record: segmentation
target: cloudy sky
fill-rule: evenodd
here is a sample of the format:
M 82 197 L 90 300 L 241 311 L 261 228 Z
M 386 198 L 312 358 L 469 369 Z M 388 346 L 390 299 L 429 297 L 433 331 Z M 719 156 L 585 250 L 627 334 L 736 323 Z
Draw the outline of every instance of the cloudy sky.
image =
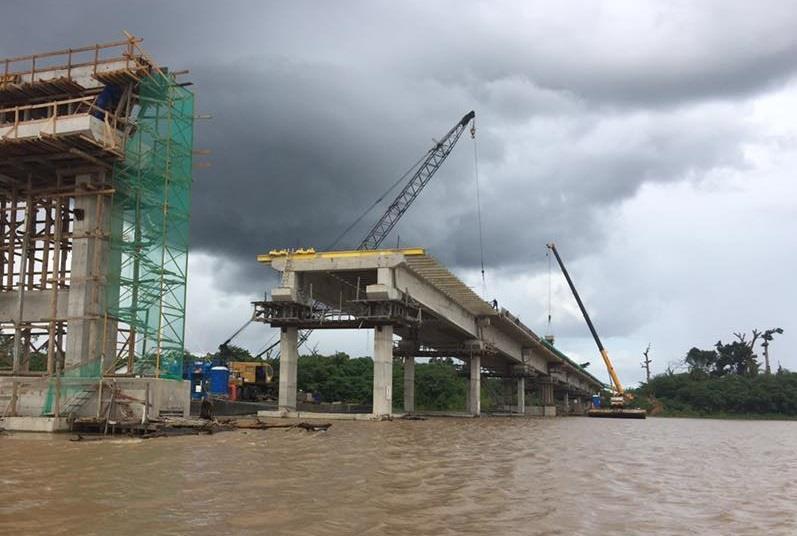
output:
M 795 236 L 797 232 L 797 5 L 793 2 L 622 2 L 420 2 L 123 2 L 6 0 L 0 4 L 0 57 L 118 39 L 123 28 L 145 38 L 144 46 L 164 65 L 191 71 L 199 111 L 214 117 L 197 123 L 197 147 L 211 150 L 212 167 L 195 172 L 187 343 L 191 351 L 211 351 L 251 315 L 250 303 L 274 283 L 270 270 L 255 263 L 255 255 L 275 247 L 324 247 L 467 111 L 476 110 L 488 299 L 496 298 L 540 334 L 546 332 L 549 273 L 545 242 L 556 240 L 625 382 L 641 380 L 640 354 L 650 342 L 654 372 L 661 372 L 693 346 L 707 347 L 737 331 L 782 327 L 786 331 L 771 347 L 774 363 L 797 370 L 797 322 L 790 307 L 797 299 Z M 423 246 L 481 293 L 473 141 L 465 137 L 397 228 L 402 244 Z M 552 330 L 561 348 L 579 360 L 592 361 L 599 377 L 606 379 L 593 343 L 559 272 L 552 272 Z M 313 335 L 318 350 L 368 354 L 372 348 L 366 332 Z M 239 342 L 257 352 L 273 334 L 269 328 L 256 324 L 243 333 Z M 380 213 L 376 210 L 340 244 L 353 247 Z

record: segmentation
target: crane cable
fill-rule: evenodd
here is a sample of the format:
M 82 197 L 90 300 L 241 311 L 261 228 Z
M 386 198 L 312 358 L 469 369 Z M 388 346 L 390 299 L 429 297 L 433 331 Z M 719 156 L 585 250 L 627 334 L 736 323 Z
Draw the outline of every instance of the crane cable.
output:
M 272 342 L 276 337 L 279 332 L 277 331 L 270 337 L 260 349 L 256 355 L 264 354 L 272 347 L 270 346 Z
M 548 259 L 548 309 L 547 324 L 546 335 L 551 336 L 552 334 L 551 326 L 552 314 L 552 261 L 550 253 L 546 248 L 546 256 Z
M 487 298 L 487 290 L 485 272 L 483 236 L 483 229 L 481 213 L 480 191 L 479 178 L 478 153 L 476 134 L 475 118 L 474 117 L 470 131 L 471 137 L 473 141 L 474 157 L 474 171 L 476 190 L 477 212 L 477 216 L 479 235 L 480 261 L 483 297 Z
M 423 160 L 427 158 L 430 151 L 428 151 L 420 158 L 401 176 L 378 198 L 362 213 L 328 246 L 324 249 L 327 251 L 331 250 L 357 225 L 401 183 L 405 180 L 408 175 L 420 165 Z

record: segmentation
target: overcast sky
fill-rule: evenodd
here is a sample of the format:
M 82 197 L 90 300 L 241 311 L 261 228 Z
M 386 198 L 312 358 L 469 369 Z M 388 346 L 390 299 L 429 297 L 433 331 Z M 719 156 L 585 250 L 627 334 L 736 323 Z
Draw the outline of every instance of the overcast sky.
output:
M 143 37 L 145 48 L 162 64 L 191 71 L 199 111 L 214 118 L 196 123 L 197 147 L 211 150 L 212 167 L 195 172 L 186 346 L 196 352 L 211 351 L 252 314 L 250 303 L 274 283 L 270 270 L 254 261 L 257 254 L 276 247 L 324 247 L 467 111 L 476 110 L 488 299 L 496 298 L 540 334 L 545 334 L 549 280 L 545 243 L 555 239 L 625 383 L 642 379 L 641 353 L 650 342 L 654 373 L 681 359 L 689 348 L 731 339 L 734 331 L 783 327 L 786 332 L 770 346 L 774 364 L 797 370 L 797 322 L 794 315 L 797 218 L 797 2 L 640 2 L 429 2 L 125 2 L 5 0 L 0 6 L 0 58 L 117 39 L 125 29 Z M 398 227 L 402 245 L 423 246 L 481 293 L 472 141 L 466 135 Z M 608 381 L 595 347 L 558 270 L 552 272 L 552 331 L 559 347 Z M 319 350 L 369 354 L 372 345 L 366 332 L 313 335 Z M 273 334 L 269 328 L 256 324 L 243 333 L 239 342 L 257 352 Z M 340 246 L 354 246 L 385 207 L 379 207 Z

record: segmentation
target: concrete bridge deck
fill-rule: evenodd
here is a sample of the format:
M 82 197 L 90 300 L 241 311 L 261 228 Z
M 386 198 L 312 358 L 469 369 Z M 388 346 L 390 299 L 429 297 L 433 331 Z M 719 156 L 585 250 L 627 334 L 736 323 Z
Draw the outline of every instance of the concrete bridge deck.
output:
M 255 319 L 281 328 L 279 406 L 285 414 L 296 411 L 296 374 L 298 331 L 306 329 L 334 329 L 369 328 L 374 330 L 374 367 L 373 416 L 380 417 L 392 414 L 392 365 L 394 356 L 404 358 L 404 411 L 414 413 L 414 360 L 418 357 L 453 357 L 469 363 L 470 379 L 468 410 L 472 415 L 480 415 L 480 386 L 482 373 L 517 379 L 516 412 L 524 413 L 527 388 L 537 390 L 545 413 L 551 414 L 558 398 L 561 405 L 580 411 L 592 393 L 602 390 L 603 384 L 526 326 L 507 310 L 494 308 L 421 248 L 318 252 L 312 250 L 274 251 L 257 259 L 281 273 L 281 284 L 271 290 L 271 299 L 255 303 Z M 394 343 L 394 334 L 401 340 Z

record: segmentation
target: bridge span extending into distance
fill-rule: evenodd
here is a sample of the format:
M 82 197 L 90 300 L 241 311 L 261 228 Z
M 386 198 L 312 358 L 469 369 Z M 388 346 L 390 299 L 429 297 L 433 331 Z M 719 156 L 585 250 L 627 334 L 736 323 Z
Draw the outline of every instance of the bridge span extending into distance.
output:
M 270 291 L 270 299 L 255 303 L 255 319 L 280 329 L 279 412 L 285 416 L 295 415 L 297 408 L 297 368 L 300 331 L 322 329 L 374 329 L 373 418 L 392 416 L 393 357 L 402 357 L 404 366 L 404 413 L 414 413 L 414 371 L 416 358 L 447 357 L 459 359 L 468 364 L 469 384 L 466 411 L 473 416 L 480 415 L 481 376 L 485 374 L 514 380 L 513 406 L 504 409 L 519 414 L 555 415 L 557 411 L 568 413 L 584 413 L 591 395 L 604 389 L 604 384 L 530 329 L 506 309 L 495 307 L 481 298 L 469 287 L 421 248 L 317 252 L 313 250 L 275 251 L 259 256 L 258 260 L 281 273 L 280 283 Z M 533 407 L 526 404 L 527 392 L 535 392 L 538 403 Z

